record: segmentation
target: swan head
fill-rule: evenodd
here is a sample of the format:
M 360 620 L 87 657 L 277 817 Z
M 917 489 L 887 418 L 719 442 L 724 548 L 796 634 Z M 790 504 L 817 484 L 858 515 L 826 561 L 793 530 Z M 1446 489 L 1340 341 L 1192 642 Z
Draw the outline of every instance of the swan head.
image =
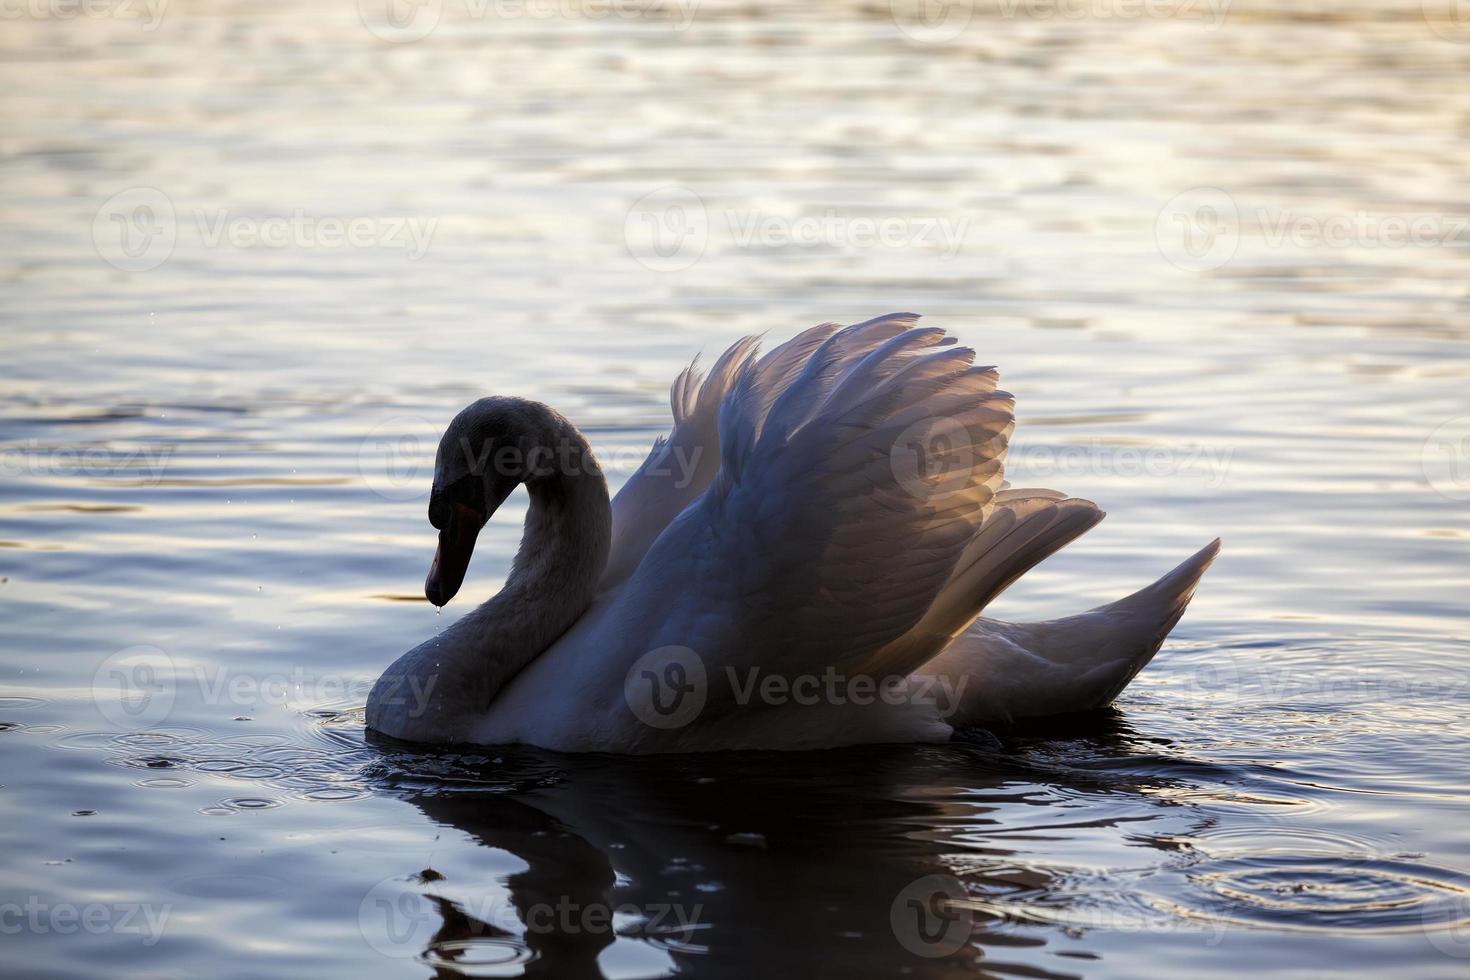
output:
M 439 531 L 437 550 L 425 582 L 425 595 L 433 605 L 443 606 L 457 593 L 462 583 L 480 530 L 516 487 L 534 476 L 527 461 L 536 458 L 531 449 L 547 440 L 547 415 L 555 415 L 550 409 L 533 402 L 507 397 L 482 398 L 461 411 L 450 423 L 438 446 L 428 508 L 429 523 Z

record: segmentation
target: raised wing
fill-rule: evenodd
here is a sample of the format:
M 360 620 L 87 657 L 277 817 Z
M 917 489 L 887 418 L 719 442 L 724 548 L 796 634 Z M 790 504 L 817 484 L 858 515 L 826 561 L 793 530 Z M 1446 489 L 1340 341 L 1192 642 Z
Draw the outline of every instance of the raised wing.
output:
M 930 608 L 993 506 L 1013 419 L 1011 396 L 997 389 L 994 368 L 972 366 L 974 354 L 937 329 L 915 328 L 912 314 L 896 314 L 821 335 L 810 332 L 759 361 L 745 360 L 722 401 L 719 414 L 720 469 L 705 494 L 671 521 L 648 550 L 618 597 L 616 618 L 642 637 L 648 648 L 673 644 L 691 648 L 717 676 L 753 667 L 784 673 L 819 672 L 829 668 L 886 676 L 908 674 L 936 651 L 912 651 L 884 660 L 879 653 L 913 628 Z M 720 680 L 711 677 L 711 696 L 721 695 Z

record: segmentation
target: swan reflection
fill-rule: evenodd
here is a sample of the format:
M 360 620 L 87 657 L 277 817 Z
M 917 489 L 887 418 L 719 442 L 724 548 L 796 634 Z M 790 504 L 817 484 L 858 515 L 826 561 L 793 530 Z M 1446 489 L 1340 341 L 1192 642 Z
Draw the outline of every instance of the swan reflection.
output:
M 525 864 L 481 891 L 456 880 L 455 867 L 434 866 L 415 887 L 436 917 L 435 929 L 422 929 L 419 958 L 444 975 L 645 976 L 670 974 L 750 976 L 763 964 L 779 961 L 790 975 L 952 975 L 1010 964 L 1009 951 L 1044 945 L 1044 940 L 1024 933 L 1002 908 L 1007 896 L 1052 894 L 1057 880 L 975 830 L 1003 830 L 1001 810 L 1043 808 L 1045 799 L 1028 803 L 1022 769 L 992 748 L 955 745 L 940 747 L 867 747 L 818 753 L 761 753 L 638 759 L 552 755 L 534 750 L 504 750 L 490 769 L 502 785 L 526 779 L 513 793 L 444 786 L 395 788 L 432 820 Z M 1106 741 L 1124 738 L 1107 719 L 1088 723 Z M 1069 975 L 1026 964 L 1027 975 Z M 402 747 L 370 734 L 375 743 L 395 751 Z

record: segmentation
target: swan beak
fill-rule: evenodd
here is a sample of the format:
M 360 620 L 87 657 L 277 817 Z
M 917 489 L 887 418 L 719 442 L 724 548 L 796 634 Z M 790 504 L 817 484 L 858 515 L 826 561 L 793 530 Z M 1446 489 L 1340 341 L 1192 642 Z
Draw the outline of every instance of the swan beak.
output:
M 476 509 L 454 502 L 448 521 L 439 534 L 438 546 L 425 583 L 425 597 L 436 606 L 444 606 L 458 591 L 463 581 L 479 531 L 487 518 Z

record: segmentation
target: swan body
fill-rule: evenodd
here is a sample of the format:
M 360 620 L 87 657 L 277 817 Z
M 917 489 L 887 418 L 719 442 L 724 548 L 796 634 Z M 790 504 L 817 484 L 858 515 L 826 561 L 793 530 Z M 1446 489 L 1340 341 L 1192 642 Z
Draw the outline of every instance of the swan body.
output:
M 428 515 L 441 535 L 425 594 L 442 606 L 462 582 L 477 531 L 516 486 L 525 484 L 531 501 L 522 543 L 503 591 L 394 663 L 375 684 L 367 704 L 368 726 L 396 738 L 431 743 L 530 744 L 553 750 L 633 753 L 733 749 L 806 749 L 865 743 L 943 741 L 956 727 L 1092 709 L 1107 704 L 1157 652 L 1219 548 L 1215 541 L 1148 588 L 1090 612 L 1046 623 L 1009 624 L 979 616 L 986 604 L 1022 573 L 1102 520 L 1096 504 L 1049 490 L 1010 488 L 1002 477 L 1014 406 L 993 368 L 973 366 L 974 352 L 905 313 L 847 326 L 819 324 L 761 356 L 754 337 L 735 343 L 702 377 L 692 365 L 672 385 L 673 428 L 611 502 L 595 457 L 575 426 L 546 406 L 516 398 L 484 398 L 458 414 L 440 442 Z

